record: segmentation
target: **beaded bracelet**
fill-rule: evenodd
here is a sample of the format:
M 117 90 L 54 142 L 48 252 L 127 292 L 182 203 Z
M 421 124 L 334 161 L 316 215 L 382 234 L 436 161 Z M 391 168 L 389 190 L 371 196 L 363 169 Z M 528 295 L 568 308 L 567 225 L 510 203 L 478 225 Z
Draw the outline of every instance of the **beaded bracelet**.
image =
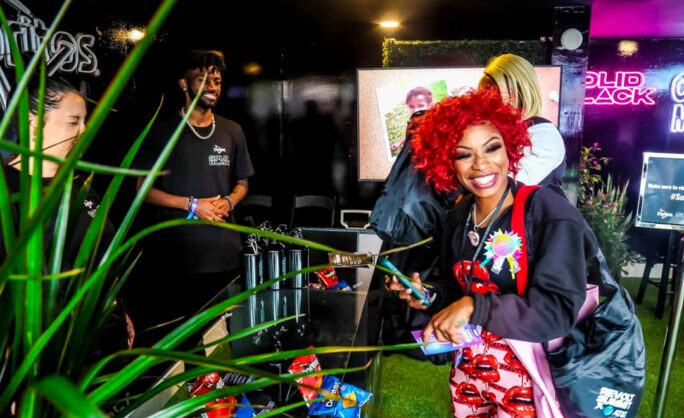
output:
M 232 200 L 229 195 L 224 195 L 226 196 L 222 196 L 222 199 L 225 199 L 229 204 L 229 211 L 231 211 L 231 213 L 234 207 L 234 204 Z
M 186 219 L 190 220 L 191 219 L 199 219 L 195 215 L 198 204 L 198 199 L 193 197 L 191 197 L 191 201 L 190 202 L 188 211 L 188 215 Z

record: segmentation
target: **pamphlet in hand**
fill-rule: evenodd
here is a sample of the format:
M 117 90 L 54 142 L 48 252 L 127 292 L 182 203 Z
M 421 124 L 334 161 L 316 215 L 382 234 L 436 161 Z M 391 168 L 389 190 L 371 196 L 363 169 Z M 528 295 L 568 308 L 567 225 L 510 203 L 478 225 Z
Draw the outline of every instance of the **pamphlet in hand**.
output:
M 482 326 L 468 324 L 460 330 L 460 331 L 465 341 L 461 345 L 450 342 L 439 342 L 433 332 L 430 336 L 428 342 L 420 347 L 425 355 L 430 355 L 442 353 L 459 350 L 463 348 L 482 343 L 481 333 Z M 423 330 L 416 330 L 411 332 L 411 333 L 418 343 L 423 343 L 423 337 L 422 339 Z

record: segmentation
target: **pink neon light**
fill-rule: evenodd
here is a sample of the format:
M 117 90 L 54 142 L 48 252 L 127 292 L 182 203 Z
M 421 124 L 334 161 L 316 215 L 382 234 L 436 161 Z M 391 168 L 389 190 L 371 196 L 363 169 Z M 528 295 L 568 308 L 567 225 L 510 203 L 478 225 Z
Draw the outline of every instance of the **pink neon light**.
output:
M 596 89 L 598 93 L 589 97 L 585 97 L 585 105 L 654 105 L 656 101 L 650 96 L 657 90 L 654 88 L 641 88 L 645 81 L 645 77 L 643 73 L 634 71 L 619 71 L 615 72 L 613 77 L 609 76 L 608 72 L 604 71 L 595 72 L 593 71 L 587 71 L 586 78 L 586 84 L 587 94 L 589 94 L 589 90 Z

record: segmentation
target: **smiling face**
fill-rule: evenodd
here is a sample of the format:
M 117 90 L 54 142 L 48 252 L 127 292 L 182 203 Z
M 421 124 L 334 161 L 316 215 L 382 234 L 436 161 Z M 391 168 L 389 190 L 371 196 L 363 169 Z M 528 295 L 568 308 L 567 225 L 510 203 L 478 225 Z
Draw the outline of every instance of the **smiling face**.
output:
M 222 80 L 221 73 L 213 66 L 206 69 L 199 68 L 188 71 L 185 78 L 180 82 L 186 93 L 186 98 L 191 101 L 197 94 L 200 90 L 205 73 L 208 75 L 197 106 L 207 109 L 211 109 L 216 107 L 221 92 Z M 188 87 L 185 89 L 184 85 Z
M 461 185 L 473 193 L 476 199 L 498 198 L 503 192 L 507 184 L 507 178 L 509 166 L 509 160 L 502 136 L 490 123 L 478 125 L 471 125 L 464 131 L 463 136 L 457 146 L 457 154 L 454 164 L 457 179 Z

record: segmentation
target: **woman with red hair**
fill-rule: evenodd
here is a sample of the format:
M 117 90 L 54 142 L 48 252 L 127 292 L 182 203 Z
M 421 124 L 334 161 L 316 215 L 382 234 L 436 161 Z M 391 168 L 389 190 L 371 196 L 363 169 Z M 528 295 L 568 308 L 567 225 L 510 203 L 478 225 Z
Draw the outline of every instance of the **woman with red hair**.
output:
M 542 390 L 508 343 L 508 339 L 531 342 L 544 342 L 566 335 L 574 325 L 585 298 L 586 276 L 586 261 L 596 253 L 597 245 L 594 235 L 586 226 L 578 210 L 569 203 L 557 186 L 546 186 L 532 192 L 523 207 L 525 233 L 514 233 L 512 210 L 521 185 L 515 181 L 519 163 L 531 141 L 521 112 L 505 103 L 497 91 L 485 89 L 446 99 L 427 111 L 416 131 L 412 142 L 415 167 L 424 172 L 427 180 L 436 190 L 444 192 L 460 189 L 465 195 L 450 212 L 444 228 L 441 249 L 441 276 L 431 284 L 430 296 L 433 302 L 427 309 L 394 279 L 390 286 L 415 309 L 427 310 L 433 316 L 424 331 L 424 341 L 432 334 L 440 341 L 462 342 L 461 330 L 467 323 L 483 327 L 483 343 L 463 349 L 460 363 L 454 363 L 450 379 L 454 416 L 461 417 L 472 415 L 536 417 L 535 407 Z M 518 286 L 516 274 L 520 271 L 523 256 L 526 263 L 526 285 Z M 425 293 L 418 275 L 413 274 L 417 289 Z M 538 416 L 551 416 L 546 407 Z M 555 403 L 550 410 L 560 411 Z

